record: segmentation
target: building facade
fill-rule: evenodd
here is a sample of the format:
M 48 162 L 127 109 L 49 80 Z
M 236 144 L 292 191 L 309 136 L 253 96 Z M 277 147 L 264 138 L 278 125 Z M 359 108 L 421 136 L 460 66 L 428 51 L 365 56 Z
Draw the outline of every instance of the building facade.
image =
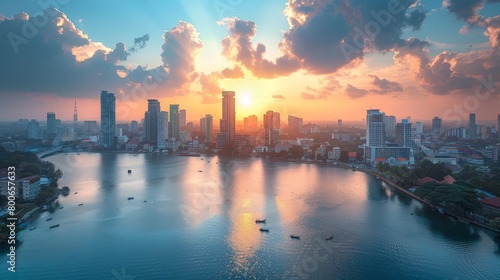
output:
M 108 149 L 115 149 L 116 143 L 116 137 L 115 139 L 116 131 L 116 114 L 115 95 L 107 91 L 102 91 L 100 96 L 101 106 L 101 144 L 103 148 Z

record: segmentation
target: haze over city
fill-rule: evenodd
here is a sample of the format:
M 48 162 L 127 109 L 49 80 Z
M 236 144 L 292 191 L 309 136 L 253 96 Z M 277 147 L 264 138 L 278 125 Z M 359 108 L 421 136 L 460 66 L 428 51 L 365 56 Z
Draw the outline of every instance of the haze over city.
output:
M 477 113 L 477 120 L 496 120 L 499 104 L 500 58 L 498 54 L 500 22 L 498 1 L 487 0 L 471 1 L 351 1 L 283 1 L 148 1 L 134 2 L 65 1 L 53 2 L 15 1 L 1 7 L 0 16 L 0 93 L 2 99 L 1 121 L 11 121 L 21 118 L 44 119 L 47 112 L 54 111 L 62 121 L 72 120 L 74 100 L 78 101 L 80 120 L 97 120 L 99 116 L 99 94 L 102 89 L 116 94 L 117 121 L 140 120 L 147 109 L 147 99 L 153 98 L 164 104 L 177 104 L 188 110 L 188 120 L 197 121 L 207 113 L 220 119 L 221 91 L 230 90 L 236 93 L 236 117 L 238 121 L 251 114 L 260 116 L 270 109 L 285 115 L 299 115 L 309 121 L 362 120 L 368 108 L 380 108 L 399 118 L 410 116 L 414 119 L 430 120 L 434 115 L 446 120 L 453 119 L 467 119 L 469 113 Z

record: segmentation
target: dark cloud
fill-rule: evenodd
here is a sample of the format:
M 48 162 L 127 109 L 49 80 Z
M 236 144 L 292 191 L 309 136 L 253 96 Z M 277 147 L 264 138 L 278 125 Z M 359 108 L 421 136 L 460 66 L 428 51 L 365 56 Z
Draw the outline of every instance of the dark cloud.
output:
M 283 100 L 286 98 L 282 95 L 272 95 L 273 100 L 274 99 L 278 99 Z
M 129 52 L 133 53 L 138 51 L 139 50 L 144 48 L 145 46 L 146 48 L 146 43 L 148 42 L 150 38 L 149 34 L 146 34 L 142 36 L 134 39 L 134 44 L 129 50 Z
M 374 91 L 378 93 L 383 94 L 391 92 L 402 92 L 403 88 L 399 83 L 390 81 L 386 79 L 380 79 L 378 76 L 374 75 L 368 75 L 373 78 L 372 84 L 378 88 L 372 91 Z
M 422 24 L 426 17 L 426 12 L 421 10 L 413 10 L 408 16 L 406 21 L 407 25 L 411 27 L 414 30 L 419 30 Z

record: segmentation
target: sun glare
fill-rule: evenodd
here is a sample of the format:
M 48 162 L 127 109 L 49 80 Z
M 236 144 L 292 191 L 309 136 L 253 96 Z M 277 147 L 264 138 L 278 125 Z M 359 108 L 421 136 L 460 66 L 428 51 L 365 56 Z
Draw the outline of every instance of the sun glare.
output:
M 240 99 L 241 100 L 240 103 L 241 101 L 241 106 L 246 108 L 250 107 L 252 103 L 252 99 L 250 95 L 248 94 L 243 94 Z

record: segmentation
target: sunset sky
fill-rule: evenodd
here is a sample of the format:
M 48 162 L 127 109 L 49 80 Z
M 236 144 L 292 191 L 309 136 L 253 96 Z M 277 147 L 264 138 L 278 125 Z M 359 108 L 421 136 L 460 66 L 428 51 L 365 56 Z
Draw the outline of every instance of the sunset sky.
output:
M 48 111 L 54 111 L 61 120 L 72 120 L 74 99 L 78 101 L 79 120 L 99 120 L 99 92 L 104 89 L 117 94 L 117 121 L 140 120 L 144 115 L 149 97 L 159 99 L 163 110 L 168 111 L 168 105 L 175 103 L 187 110 L 188 120 L 196 122 L 208 112 L 217 120 L 221 114 L 221 90 L 236 91 L 238 121 L 254 113 L 260 118 L 267 109 L 302 117 L 305 122 L 342 119 L 347 120 L 361 120 L 369 107 L 377 108 L 400 119 L 407 116 L 417 119 L 428 120 L 435 116 L 448 120 L 464 118 L 470 113 L 476 113 L 479 120 L 495 119 L 500 110 L 500 0 L 295 0 L 265 0 L 117 1 L 55 1 L 0 0 L 0 122 L 24 118 L 44 120 Z

